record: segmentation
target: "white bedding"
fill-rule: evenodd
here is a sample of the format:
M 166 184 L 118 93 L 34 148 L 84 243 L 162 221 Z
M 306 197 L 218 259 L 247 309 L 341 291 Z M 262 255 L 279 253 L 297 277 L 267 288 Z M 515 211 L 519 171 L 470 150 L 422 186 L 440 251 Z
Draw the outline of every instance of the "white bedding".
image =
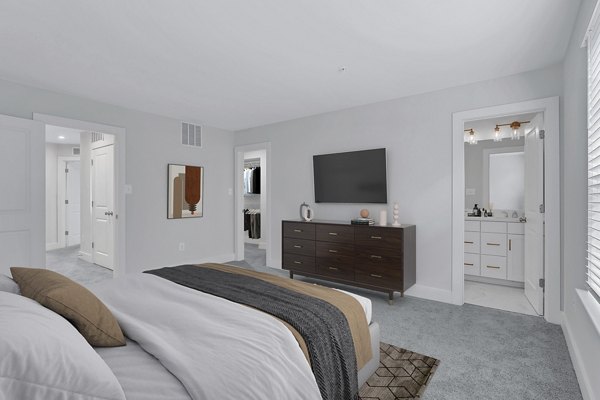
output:
M 136 341 L 144 350 L 157 358 L 174 375 L 179 379 L 193 399 L 277 399 L 283 400 L 322 399 L 310 367 L 292 334 L 281 322 L 264 313 L 223 299 L 181 286 L 161 278 L 147 274 L 130 274 L 117 279 L 96 285 L 93 290 L 98 296 L 113 312 L 126 336 Z
M 365 312 L 365 315 L 367 320 L 367 324 L 371 324 L 372 314 L 372 305 L 371 300 L 362 296 L 340 289 L 334 289 L 347 294 L 354 298 L 360 303 L 362 307 Z

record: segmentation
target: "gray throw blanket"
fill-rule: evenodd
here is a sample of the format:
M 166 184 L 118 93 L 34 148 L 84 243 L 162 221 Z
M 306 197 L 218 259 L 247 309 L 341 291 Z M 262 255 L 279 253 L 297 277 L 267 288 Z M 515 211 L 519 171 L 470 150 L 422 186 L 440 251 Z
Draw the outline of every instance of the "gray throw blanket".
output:
M 300 333 L 306 342 L 313 371 L 323 400 L 355 400 L 358 394 L 357 365 L 354 345 L 348 322 L 343 313 L 336 307 L 325 301 L 290 290 L 253 277 L 224 272 L 191 264 L 146 271 L 145 272 L 200 291 L 261 310 L 290 324 Z

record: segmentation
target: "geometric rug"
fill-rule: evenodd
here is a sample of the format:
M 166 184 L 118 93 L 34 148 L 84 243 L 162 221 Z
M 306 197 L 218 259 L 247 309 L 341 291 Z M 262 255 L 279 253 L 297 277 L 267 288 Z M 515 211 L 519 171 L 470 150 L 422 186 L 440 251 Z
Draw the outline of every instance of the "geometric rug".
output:
M 380 342 L 380 352 L 381 358 L 379 367 L 376 371 L 359 390 L 359 400 L 382 400 L 415 399 L 421 398 L 428 383 L 435 372 L 440 362 L 439 360 L 391 345 Z

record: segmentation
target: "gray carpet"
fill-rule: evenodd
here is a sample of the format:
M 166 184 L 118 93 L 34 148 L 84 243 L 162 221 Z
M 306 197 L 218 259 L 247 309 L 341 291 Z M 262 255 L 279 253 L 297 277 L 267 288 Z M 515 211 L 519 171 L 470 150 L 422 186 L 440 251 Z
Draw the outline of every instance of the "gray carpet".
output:
M 572 400 L 582 399 L 578 384 L 560 326 L 547 323 L 541 318 L 471 305 L 458 306 L 410 297 L 397 298 L 393 305 L 389 305 L 385 294 L 354 288 L 349 290 L 371 299 L 373 306 L 373 319 L 381 323 L 381 341 L 439 359 L 441 362 L 422 399 L 465 400 L 475 399 Z M 85 284 L 112 277 L 112 271 L 76 259 L 77 249 L 48 252 L 48 267 Z M 247 245 L 246 260 L 227 263 L 284 276 L 289 276 L 287 271 L 265 267 L 264 262 L 260 265 L 263 250 Z M 65 259 L 65 253 L 71 255 Z M 346 289 L 343 285 L 335 285 Z

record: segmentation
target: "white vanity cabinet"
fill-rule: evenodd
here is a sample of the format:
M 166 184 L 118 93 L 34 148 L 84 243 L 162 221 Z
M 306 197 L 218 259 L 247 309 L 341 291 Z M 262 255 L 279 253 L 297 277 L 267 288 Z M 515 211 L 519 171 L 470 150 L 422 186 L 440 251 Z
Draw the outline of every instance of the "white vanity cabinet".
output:
M 465 275 L 478 276 L 520 282 L 524 281 L 524 231 L 523 224 L 518 222 L 489 221 L 482 220 L 465 220 L 464 267 Z

